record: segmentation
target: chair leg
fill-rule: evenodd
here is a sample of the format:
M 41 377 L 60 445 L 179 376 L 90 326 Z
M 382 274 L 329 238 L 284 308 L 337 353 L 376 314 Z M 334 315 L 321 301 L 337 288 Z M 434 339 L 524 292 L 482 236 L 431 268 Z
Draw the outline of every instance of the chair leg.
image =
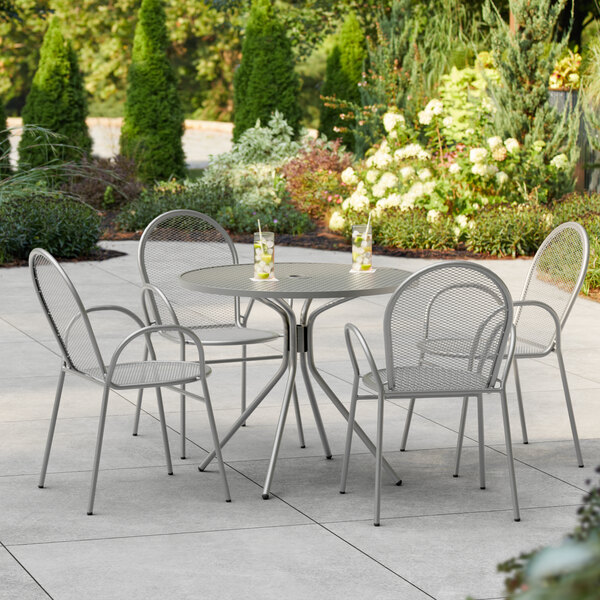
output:
M 485 474 L 485 451 L 484 428 L 483 405 L 483 399 L 481 394 L 477 396 L 478 435 L 479 463 L 480 490 L 486 489 Z
M 383 451 L 383 438 L 384 406 L 384 396 L 380 391 L 378 399 L 377 431 L 376 440 L 376 461 L 375 484 L 374 522 L 374 526 L 380 526 L 381 489 L 381 478 Z
M 468 398 L 466 395 L 463 399 L 457 442 L 456 454 L 455 463 L 455 468 L 453 476 L 455 478 L 459 476 L 459 470 L 463 444 L 466 419 L 468 408 Z
M 512 366 L 514 373 L 518 407 L 519 411 L 522 434 L 523 444 L 528 444 L 528 436 L 527 432 L 526 423 L 522 398 L 520 379 L 518 367 L 518 362 L 516 358 L 513 361 Z
M 44 486 L 52 443 L 57 419 L 65 376 L 65 371 L 61 369 L 57 385 L 51 418 L 42 465 L 38 487 L 43 488 Z
M 340 493 L 345 494 L 346 490 L 347 478 L 354 425 L 357 401 L 357 397 L 359 380 L 358 377 L 355 377 L 352 390 L 350 408 L 347 423 L 347 430 L 344 455 L 342 467 L 340 486 Z
M 95 455 L 93 464 L 91 486 L 87 514 L 92 515 L 93 511 L 99 468 L 104 432 L 107 409 L 108 399 L 110 391 L 110 387 L 105 384 L 104 388 L 98 427 Z
M 241 384 L 241 414 L 243 414 L 246 409 L 247 401 L 246 397 L 247 377 L 247 364 L 245 359 L 247 358 L 247 346 L 243 344 L 242 349 L 242 361 Z M 246 422 L 243 422 L 241 426 L 244 427 L 246 426 Z
M 520 521 L 520 514 L 517 493 L 516 481 L 512 448 L 512 444 L 506 394 L 505 390 L 501 390 L 501 402 L 504 427 L 506 451 L 508 464 L 509 478 L 512 499 L 513 509 L 513 516 L 515 521 Z
M 557 346 L 556 351 L 561 377 L 569 419 L 573 438 L 578 465 L 581 469 L 584 466 L 582 456 L 578 434 L 574 415 L 565 367 L 560 346 Z
M 166 461 L 167 465 L 168 474 L 173 476 L 173 470 L 170 451 L 168 437 L 164 407 L 162 397 L 161 389 L 157 387 L 156 390 L 157 402 L 162 435 Z
M 225 492 L 226 502 L 231 502 L 231 497 L 221 450 L 221 444 L 218 435 L 208 388 L 205 379 L 202 380 L 203 390 L 203 394 L 205 401 L 206 408 L 214 446 L 214 451 L 218 462 L 224 488 Z
M 415 401 L 415 398 L 411 398 L 410 401 L 402 437 L 401 442 L 400 451 L 404 452 L 406 448 L 407 439 L 413 413 Z
M 180 395 L 180 455 L 181 459 L 186 459 L 186 407 L 185 384 L 181 385 L 182 392 Z M 180 351 L 180 360 L 185 362 L 186 358 L 185 344 L 182 344 Z
M 140 388 L 138 391 L 134 421 L 133 434 L 132 432 L 133 437 L 138 435 L 138 430 L 141 410 L 143 394 L 143 388 Z M 144 348 L 143 359 L 144 363 L 148 358 L 148 347 L 146 346 Z
M 300 447 L 305 449 L 305 442 L 303 429 L 302 420 L 298 398 L 297 389 L 296 385 L 294 384 L 292 395 L 297 426 Z

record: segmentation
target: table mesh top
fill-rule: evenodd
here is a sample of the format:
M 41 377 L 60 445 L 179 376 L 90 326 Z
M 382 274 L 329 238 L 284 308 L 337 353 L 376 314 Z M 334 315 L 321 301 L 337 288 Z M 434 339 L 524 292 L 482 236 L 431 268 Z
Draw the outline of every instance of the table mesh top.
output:
M 347 298 L 392 293 L 411 273 L 403 270 L 386 267 L 377 267 L 373 272 L 349 273 L 351 264 L 307 263 L 275 263 L 275 276 L 279 281 L 252 281 L 253 271 L 253 264 L 229 265 L 195 270 L 184 273 L 180 276 L 182 287 L 201 292 L 233 296 L 277 298 Z

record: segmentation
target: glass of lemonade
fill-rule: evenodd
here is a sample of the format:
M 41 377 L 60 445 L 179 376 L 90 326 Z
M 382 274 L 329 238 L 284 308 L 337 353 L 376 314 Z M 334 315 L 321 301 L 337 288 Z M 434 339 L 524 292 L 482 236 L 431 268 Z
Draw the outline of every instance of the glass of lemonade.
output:
M 370 225 L 353 225 L 352 230 L 352 272 L 367 272 L 372 270 L 372 230 Z
M 256 232 L 254 235 L 254 279 L 259 280 L 271 280 L 275 279 L 274 270 L 274 232 L 264 232 L 260 233 Z

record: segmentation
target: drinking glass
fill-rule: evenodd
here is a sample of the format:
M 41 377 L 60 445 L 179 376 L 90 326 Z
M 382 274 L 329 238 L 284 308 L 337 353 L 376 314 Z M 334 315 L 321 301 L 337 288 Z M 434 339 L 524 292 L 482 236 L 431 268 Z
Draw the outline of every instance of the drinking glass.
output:
M 352 230 L 352 272 L 367 272 L 372 270 L 372 230 L 370 225 L 353 225 Z
M 254 232 L 254 279 L 259 280 L 271 280 L 275 279 L 274 270 L 274 232 Z

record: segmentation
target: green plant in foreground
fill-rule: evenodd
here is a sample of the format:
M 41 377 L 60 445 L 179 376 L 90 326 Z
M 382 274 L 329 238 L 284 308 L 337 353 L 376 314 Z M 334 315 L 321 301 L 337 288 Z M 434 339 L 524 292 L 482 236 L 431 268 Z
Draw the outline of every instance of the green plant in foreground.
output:
M 12 173 L 10 162 L 10 154 L 11 148 L 9 139 L 10 133 L 6 126 L 6 116 L 4 106 L 0 98 L 0 181 Z
M 129 69 L 127 95 L 124 118 L 120 141 L 121 153 L 135 161 L 140 178 L 148 183 L 173 177 L 182 179 L 185 175 L 185 158 L 181 140 L 184 129 L 183 114 L 177 92 L 174 72 L 167 58 L 168 37 L 165 22 L 165 13 L 162 0 L 143 0 L 139 11 L 133 46 L 132 62 Z
M 19 145 L 19 166 L 21 170 L 46 165 L 51 161 L 69 162 L 78 159 L 91 151 L 92 143 L 85 120 L 87 113 L 87 107 L 82 75 L 79 69 L 76 55 L 69 41 L 65 40 L 62 34 L 61 25 L 57 18 L 53 18 L 45 35 L 40 54 L 40 59 L 25 106 L 22 112 L 23 124 L 41 127 L 60 136 L 61 143 L 51 146 L 39 142 L 38 131 L 34 128 L 24 128 Z

